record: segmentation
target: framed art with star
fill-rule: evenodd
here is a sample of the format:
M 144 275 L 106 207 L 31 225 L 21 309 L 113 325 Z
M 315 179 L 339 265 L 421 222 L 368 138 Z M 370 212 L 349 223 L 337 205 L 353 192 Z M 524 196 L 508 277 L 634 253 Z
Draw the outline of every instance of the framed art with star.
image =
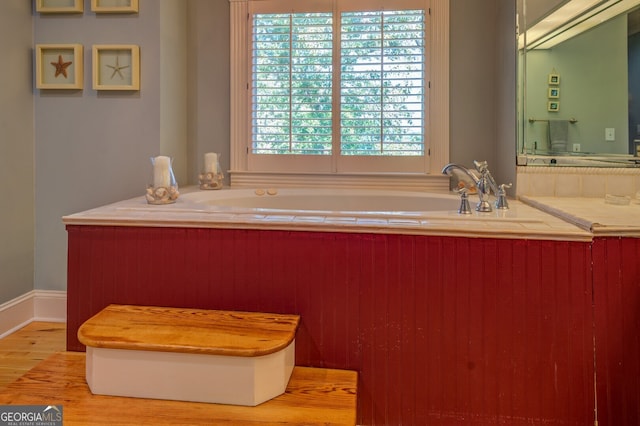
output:
M 140 50 L 138 45 L 93 45 L 92 50 L 93 84 L 93 90 L 139 90 L 140 84 Z
M 41 89 L 70 89 L 77 90 L 83 88 L 83 47 L 79 44 L 37 44 L 35 51 L 35 66 L 36 88 Z

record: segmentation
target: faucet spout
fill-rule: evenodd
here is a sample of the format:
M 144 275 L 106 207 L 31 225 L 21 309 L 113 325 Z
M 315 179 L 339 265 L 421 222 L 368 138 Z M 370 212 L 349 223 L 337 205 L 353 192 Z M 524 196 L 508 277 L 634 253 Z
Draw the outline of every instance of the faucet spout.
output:
M 456 170 L 460 171 L 470 178 L 477 187 L 480 182 L 480 178 L 471 170 L 461 165 L 454 163 L 449 163 L 442 169 L 442 173 L 449 176 L 453 176 Z
M 481 212 L 492 212 L 492 207 L 488 200 L 492 191 L 497 197 L 499 192 L 498 185 L 497 185 L 488 168 L 488 163 L 485 161 L 474 161 L 474 165 L 476 170 L 479 175 L 475 172 L 465 167 L 455 163 L 449 163 L 443 168 L 442 173 L 446 175 L 451 176 L 458 172 L 462 173 L 472 180 L 476 187 L 479 198 L 479 202 L 476 207 L 476 211 Z

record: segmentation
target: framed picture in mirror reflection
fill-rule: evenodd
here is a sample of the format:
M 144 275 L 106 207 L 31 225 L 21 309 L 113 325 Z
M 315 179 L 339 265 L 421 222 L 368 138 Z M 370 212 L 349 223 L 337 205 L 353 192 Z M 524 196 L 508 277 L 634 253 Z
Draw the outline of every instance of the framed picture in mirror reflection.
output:
M 559 98 L 559 88 L 557 87 L 550 87 L 548 90 L 548 98 L 552 99 L 556 99 Z
M 548 75 L 548 83 L 551 85 L 559 85 L 560 83 L 560 75 L 558 74 L 553 73 Z
M 551 101 L 549 102 L 548 103 L 548 108 L 547 108 L 549 112 L 558 112 L 559 110 L 559 102 L 557 101 Z

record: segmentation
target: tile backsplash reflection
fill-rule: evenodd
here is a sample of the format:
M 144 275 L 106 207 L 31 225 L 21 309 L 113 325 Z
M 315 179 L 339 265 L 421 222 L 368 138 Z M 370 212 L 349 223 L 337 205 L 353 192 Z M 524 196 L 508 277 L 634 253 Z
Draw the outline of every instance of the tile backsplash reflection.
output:
M 636 192 L 640 191 L 640 168 L 604 168 L 582 167 L 544 167 L 518 166 L 517 171 L 517 196 L 525 195 L 532 196 L 579 197 L 598 198 L 603 197 L 607 194 L 635 197 Z

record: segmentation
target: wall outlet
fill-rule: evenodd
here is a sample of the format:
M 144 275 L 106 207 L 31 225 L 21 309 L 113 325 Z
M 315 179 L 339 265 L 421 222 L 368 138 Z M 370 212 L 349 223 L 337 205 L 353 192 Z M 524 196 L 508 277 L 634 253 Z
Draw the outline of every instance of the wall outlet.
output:
M 574 143 L 572 147 L 572 151 L 575 152 L 580 152 L 581 150 L 581 145 L 578 143 Z
M 605 140 L 608 141 L 615 141 L 615 128 L 605 128 Z

